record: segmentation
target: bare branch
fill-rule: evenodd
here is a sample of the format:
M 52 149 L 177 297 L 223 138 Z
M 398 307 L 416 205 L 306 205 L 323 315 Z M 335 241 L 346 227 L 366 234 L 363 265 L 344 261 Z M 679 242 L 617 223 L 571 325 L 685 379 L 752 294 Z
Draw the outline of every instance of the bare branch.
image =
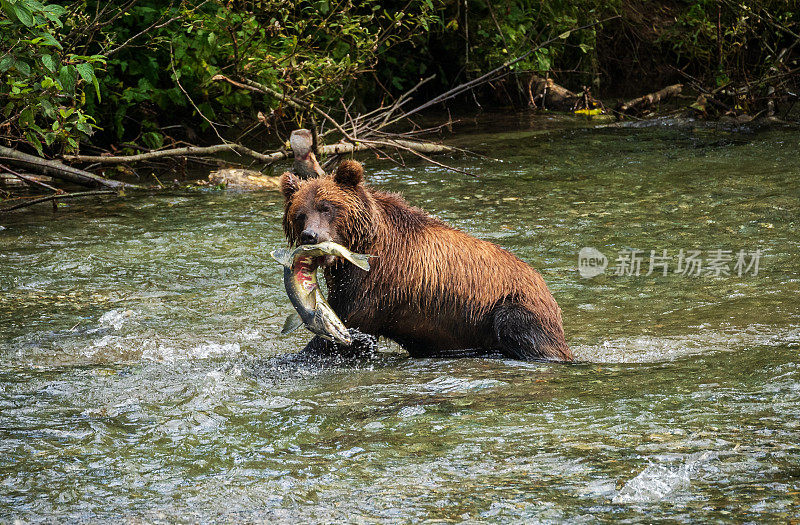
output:
M 82 197 L 100 195 L 118 195 L 118 192 L 113 190 L 97 190 L 95 191 L 78 192 L 68 193 L 58 193 L 43 197 L 37 198 L 21 203 L 1 209 L 0 208 L 0 213 L 10 212 L 10 211 L 27 207 L 43 202 L 65 199 L 77 198 Z
M 80 169 L 65 165 L 59 162 L 45 159 L 14 150 L 0 145 L 0 158 L 5 158 L 12 162 L 54 177 L 74 183 L 86 186 L 103 186 L 115 189 L 130 188 L 138 188 L 138 186 L 129 184 L 119 181 L 104 178 Z
M 33 178 L 19 173 L 4 165 L 0 164 L 0 170 L 4 170 L 22 180 L 29 183 L 40 186 L 53 191 L 57 193 L 62 193 L 63 190 L 56 188 L 41 181 L 37 180 Z
M 231 143 L 226 143 L 205 147 L 199 147 L 193 146 L 156 151 L 126 156 L 98 156 L 76 155 L 64 155 L 64 159 L 71 162 L 95 162 L 105 164 L 120 164 L 150 160 L 168 157 L 193 155 L 200 156 L 209 156 L 224 152 L 234 152 L 254 158 L 268 165 L 280 160 L 288 158 L 288 152 L 280 151 L 265 155 L 239 144 Z
M 71 162 L 84 162 L 106 164 L 123 164 L 176 156 L 210 156 L 225 152 L 232 151 L 249 156 L 267 165 L 292 157 L 292 153 L 282 150 L 267 154 L 260 153 L 239 144 L 229 143 L 205 147 L 186 147 L 155 151 L 135 155 L 123 156 L 106 156 L 64 155 L 64 159 Z M 342 142 L 319 147 L 322 155 L 335 155 L 367 150 L 374 141 L 356 141 L 355 144 Z M 395 139 L 391 139 L 392 146 L 415 150 L 425 153 L 440 153 L 454 151 L 450 147 L 438 144 L 427 143 Z

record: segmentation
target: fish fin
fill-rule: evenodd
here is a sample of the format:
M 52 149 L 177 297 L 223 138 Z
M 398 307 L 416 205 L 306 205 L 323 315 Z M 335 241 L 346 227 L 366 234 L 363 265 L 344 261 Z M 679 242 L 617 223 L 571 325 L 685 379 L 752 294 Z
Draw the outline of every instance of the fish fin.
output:
M 291 313 L 286 319 L 283 327 L 281 331 L 282 335 L 288 334 L 303 325 L 303 321 L 299 314 L 295 313 Z
M 276 261 L 286 267 L 291 268 L 293 263 L 291 256 L 291 252 L 284 248 L 274 250 L 269 253 Z
M 332 241 L 326 241 L 310 247 L 308 249 L 317 249 L 323 252 L 346 260 L 365 271 L 369 271 L 370 267 L 368 260 L 373 255 L 367 255 L 354 253 L 345 247 Z
M 363 270 L 370 271 L 369 258 L 374 256 L 369 255 L 350 253 L 348 257 L 346 257 L 351 263 Z

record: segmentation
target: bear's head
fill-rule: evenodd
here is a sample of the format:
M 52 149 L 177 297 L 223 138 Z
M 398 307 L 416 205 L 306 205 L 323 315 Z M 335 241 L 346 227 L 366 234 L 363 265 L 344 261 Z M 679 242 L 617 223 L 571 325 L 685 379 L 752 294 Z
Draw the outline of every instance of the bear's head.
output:
M 370 199 L 363 183 L 363 169 L 360 163 L 349 160 L 341 163 L 335 173 L 331 176 L 302 180 L 287 171 L 281 178 L 281 190 L 285 199 L 285 206 L 283 224 L 287 239 L 291 245 L 314 244 L 331 240 L 350 249 L 359 249 L 365 236 L 369 233 L 370 223 Z

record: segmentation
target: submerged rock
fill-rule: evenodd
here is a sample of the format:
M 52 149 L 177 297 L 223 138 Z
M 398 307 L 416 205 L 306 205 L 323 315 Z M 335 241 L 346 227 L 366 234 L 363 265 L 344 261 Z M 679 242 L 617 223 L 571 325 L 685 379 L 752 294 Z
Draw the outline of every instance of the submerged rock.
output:
M 223 185 L 228 188 L 251 191 L 269 190 L 277 192 L 280 188 L 280 176 L 267 176 L 258 171 L 239 168 L 224 168 L 212 172 L 209 176 L 209 183 L 213 185 Z

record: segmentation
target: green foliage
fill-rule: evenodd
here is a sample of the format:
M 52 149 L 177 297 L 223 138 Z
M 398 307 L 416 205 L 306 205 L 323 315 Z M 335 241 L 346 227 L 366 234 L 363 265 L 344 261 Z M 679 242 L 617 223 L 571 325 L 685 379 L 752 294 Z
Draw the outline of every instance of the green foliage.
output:
M 253 80 L 273 89 L 318 103 L 334 103 L 356 89 L 356 80 L 373 70 L 380 58 L 399 44 L 412 39 L 433 22 L 432 2 L 415 3 L 404 10 L 400 4 L 367 0 L 356 4 L 321 1 L 268 0 L 251 2 L 139 0 L 130 5 L 86 0 L 73 2 L 67 7 L 30 0 L 1 0 L 4 16 L 0 23 L 0 71 L 8 74 L 1 94 L 10 96 L 4 110 L 11 137 L 21 137 L 40 152 L 46 146 L 59 145 L 71 152 L 96 129 L 102 129 L 104 142 L 137 141 L 152 149 L 164 145 L 163 126 L 187 119 L 202 130 L 209 126 L 199 113 L 211 120 L 234 125 L 241 120 L 252 121 L 259 110 L 272 109 L 283 115 L 289 111 L 275 98 L 257 95 L 213 79 L 217 74 Z
M 466 0 L 332 2 L 327 0 L 138 0 L 131 2 L 75 0 L 49 4 L 34 0 L 0 0 L 0 139 L 26 143 L 41 153 L 74 152 L 86 139 L 133 148 L 158 149 L 180 139 L 174 129 L 183 128 L 185 140 L 193 140 L 195 131 L 208 131 L 209 120 L 235 129 L 247 126 L 262 112 L 270 124 L 292 118 L 300 126 L 306 116 L 272 96 L 259 94 L 219 79 L 219 74 L 241 83 L 248 79 L 279 92 L 336 110 L 342 99 L 364 107 L 407 90 L 425 76 L 437 74 L 438 88 L 450 87 L 496 67 L 553 37 L 555 41 L 513 66 L 515 72 L 553 73 L 567 86 L 595 85 L 612 61 L 619 72 L 639 67 L 632 75 L 647 73 L 641 60 L 648 50 L 665 70 L 684 69 L 712 86 L 783 70 L 780 55 L 800 31 L 800 11 L 795 0 L 768 0 L 750 5 L 718 0 L 690 0 L 679 3 L 644 3 L 637 0 Z M 574 28 L 620 14 L 617 20 L 577 32 Z
M 735 80 L 749 82 L 756 78 L 766 75 L 770 69 L 777 66 L 783 49 L 794 47 L 797 33 L 800 29 L 800 4 L 795 0 L 772 0 L 738 3 L 715 0 L 691 0 L 675 17 L 675 24 L 665 29 L 660 36 L 660 41 L 671 46 L 677 56 L 676 61 L 689 67 L 695 75 L 717 86 L 726 85 Z
M 42 3 L 35 0 L 0 0 L 0 73 L 3 79 L 0 85 L 0 95 L 5 102 L 1 110 L 8 136 L 21 137 L 41 154 L 45 146 L 59 145 L 66 151 L 76 151 L 81 138 L 90 136 L 96 122 L 85 110 L 86 89 L 88 85 L 99 99 L 100 92 L 96 70 L 105 63 L 102 56 L 84 56 L 66 51 L 59 38 L 67 10 L 59 5 Z
M 431 10 L 426 3 L 405 11 L 381 7 L 387 3 L 373 0 L 335 5 L 326 1 L 265 0 L 257 2 L 207 2 L 195 7 L 192 2 L 177 3 L 164 7 L 163 2 L 141 1 L 105 33 L 108 41 L 123 42 L 160 20 L 176 19 L 173 23 L 149 31 L 146 38 L 109 58 L 106 74 L 101 80 L 101 87 L 113 104 L 93 106 L 93 112 L 116 139 L 136 138 L 152 142 L 146 125 L 132 133 L 131 116 L 138 122 L 154 119 L 152 114 L 169 109 L 174 116 L 176 108 L 188 114 L 202 131 L 208 127 L 207 121 L 200 118 L 199 111 L 210 120 L 235 125 L 240 121 L 252 121 L 258 111 L 273 110 L 284 113 L 288 111 L 280 101 L 271 97 L 258 95 L 213 79 L 220 74 L 235 79 L 247 78 L 280 92 L 318 103 L 335 102 L 355 86 L 352 82 L 373 68 L 381 56 L 398 44 L 411 38 L 431 20 Z M 192 98 L 191 104 L 183 90 Z
M 555 70 L 580 70 L 579 81 L 592 82 L 598 77 L 596 31 L 603 26 L 575 32 L 576 27 L 596 22 L 617 13 L 622 1 L 579 0 L 575 1 L 511 0 L 502 3 L 485 0 L 469 0 L 465 3 L 436 2 L 438 24 L 434 24 L 428 42 L 433 60 L 429 61 L 451 84 L 457 80 L 464 81 L 477 76 L 529 51 L 540 43 L 552 38 L 558 38 L 555 42 L 544 46 L 524 60 L 513 65 L 511 69 L 515 72 L 533 71 L 542 74 Z M 447 58 L 437 64 L 436 59 L 443 56 Z

